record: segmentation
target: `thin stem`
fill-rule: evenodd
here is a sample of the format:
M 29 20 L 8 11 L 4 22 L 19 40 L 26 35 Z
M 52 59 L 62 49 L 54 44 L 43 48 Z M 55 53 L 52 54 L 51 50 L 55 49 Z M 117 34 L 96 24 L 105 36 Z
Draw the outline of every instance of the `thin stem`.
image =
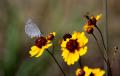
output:
M 105 0 L 104 4 L 105 2 L 105 15 L 106 27 L 106 53 L 108 50 L 108 0 Z M 108 64 L 109 64 L 107 68 L 108 68 L 108 76 L 112 76 L 112 70 L 110 64 L 109 58 L 106 59 L 108 59 Z M 108 55 L 106 56 L 108 57 Z
M 108 63 L 102 52 L 100 50 L 102 49 L 100 47 L 97 39 L 95 35 L 94 34 L 93 32 L 92 35 L 96 41 L 99 49 L 100 49 L 99 51 L 101 54 L 103 58 L 106 63 L 107 65 Z
M 47 49 L 47 51 L 52 57 L 53 58 L 60 69 L 64 76 L 66 76 L 66 75 L 63 70 L 59 63 L 58 62 L 53 54 Z
M 101 31 L 97 25 L 95 26 L 99 32 L 101 36 L 103 45 L 105 50 L 106 50 L 106 47 L 104 42 L 105 42 Z
M 82 66 L 81 59 L 78 60 L 78 62 L 81 69 Z

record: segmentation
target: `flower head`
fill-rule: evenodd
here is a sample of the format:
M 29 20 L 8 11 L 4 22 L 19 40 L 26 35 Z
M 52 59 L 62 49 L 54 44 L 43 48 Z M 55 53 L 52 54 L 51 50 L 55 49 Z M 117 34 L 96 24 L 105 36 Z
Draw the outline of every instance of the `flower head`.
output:
M 83 67 L 85 68 L 78 68 L 76 71 L 76 76 L 104 76 L 105 72 L 106 71 L 99 69 L 101 68 L 90 68 L 86 66 Z
M 75 32 L 71 35 L 70 39 L 69 37 L 65 39 L 67 40 L 64 39 L 61 44 L 62 56 L 65 62 L 67 62 L 68 66 L 69 65 L 73 64 L 78 61 L 79 57 L 79 56 L 83 56 L 87 51 L 87 47 L 86 44 L 88 43 L 88 39 L 85 35 L 84 32 L 79 33 L 81 32 Z
M 96 25 L 97 21 L 101 18 L 102 14 L 97 15 L 96 17 L 94 16 L 89 17 L 88 15 L 86 16 L 85 16 L 88 20 L 86 24 L 85 24 L 83 28 L 84 28 L 85 31 L 89 34 L 93 33 L 94 29 L 94 28 Z
M 51 41 L 52 40 L 53 40 L 56 34 L 57 33 L 54 32 L 50 33 L 47 37 L 47 39 Z
M 53 38 L 50 38 L 49 36 L 49 38 L 45 36 L 41 36 L 37 38 L 36 37 L 35 44 L 31 47 L 31 51 L 30 49 L 29 54 L 32 56 L 30 57 L 36 56 L 34 57 L 38 57 L 42 55 L 45 49 L 50 48 L 48 47 L 52 46 L 51 40 L 53 40 Z M 50 33 L 50 35 L 54 35 L 52 37 L 56 35 L 54 33 Z

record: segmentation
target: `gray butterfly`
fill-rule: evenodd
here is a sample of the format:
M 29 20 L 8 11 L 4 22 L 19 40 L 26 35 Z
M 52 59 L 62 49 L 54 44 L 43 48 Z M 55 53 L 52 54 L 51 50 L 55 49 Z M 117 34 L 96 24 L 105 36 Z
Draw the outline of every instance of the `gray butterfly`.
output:
M 25 32 L 28 36 L 32 38 L 35 37 L 39 37 L 43 34 L 40 32 L 40 30 L 37 25 L 33 22 L 31 18 L 28 18 L 27 22 L 26 20 L 25 28 Z

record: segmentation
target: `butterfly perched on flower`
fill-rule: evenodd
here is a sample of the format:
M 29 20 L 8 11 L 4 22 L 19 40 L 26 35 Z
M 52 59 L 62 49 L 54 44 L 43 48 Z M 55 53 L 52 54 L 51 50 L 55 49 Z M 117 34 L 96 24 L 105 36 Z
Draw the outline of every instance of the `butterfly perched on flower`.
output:
M 43 35 L 37 25 L 33 22 L 31 18 L 29 18 L 26 23 L 25 26 L 25 33 L 29 36 L 27 37 L 34 38 L 35 38 L 35 44 L 32 46 L 30 52 L 29 50 L 29 55 L 30 53 L 31 57 L 36 56 L 34 57 L 38 57 L 42 55 L 45 49 L 50 48 L 48 47 L 52 46 L 51 40 L 52 41 L 56 33 L 54 32 L 51 33 L 46 36 Z

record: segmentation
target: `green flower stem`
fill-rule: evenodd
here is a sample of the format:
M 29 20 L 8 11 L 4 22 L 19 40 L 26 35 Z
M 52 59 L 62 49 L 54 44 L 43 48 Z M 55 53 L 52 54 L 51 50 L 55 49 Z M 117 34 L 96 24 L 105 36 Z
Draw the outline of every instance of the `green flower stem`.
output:
M 53 58 L 60 69 L 64 76 L 66 76 L 66 75 L 63 70 L 59 63 L 58 62 L 53 54 L 47 49 L 47 51 L 52 57 Z

